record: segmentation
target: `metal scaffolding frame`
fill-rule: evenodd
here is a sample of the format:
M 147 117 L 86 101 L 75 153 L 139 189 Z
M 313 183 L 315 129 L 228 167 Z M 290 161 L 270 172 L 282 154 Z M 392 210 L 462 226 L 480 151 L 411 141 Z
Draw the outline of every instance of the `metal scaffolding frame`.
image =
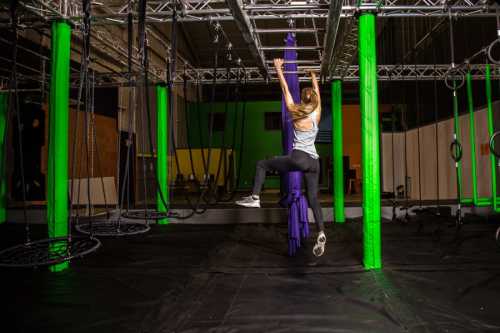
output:
M 352 65 L 357 49 L 357 15 L 364 11 L 376 12 L 379 18 L 404 17 L 495 17 L 497 6 L 489 4 L 488 0 L 392 0 L 370 1 L 343 0 L 334 2 L 329 0 L 179 0 L 157 1 L 147 1 L 146 18 L 148 23 L 171 22 L 174 7 L 180 22 L 209 22 L 218 38 L 223 38 L 227 49 L 245 70 L 247 82 L 267 82 L 276 80 L 271 58 L 286 48 L 281 45 L 263 45 L 261 35 L 290 33 L 311 34 L 314 45 L 292 47 L 299 53 L 299 81 L 307 80 L 308 70 L 320 71 L 323 79 L 342 79 L 346 81 L 357 81 L 357 67 Z M 92 47 L 106 52 L 125 69 L 127 61 L 127 48 L 125 40 L 110 31 L 110 24 L 125 29 L 129 7 L 126 0 L 111 0 L 92 3 L 93 18 Z M 77 0 L 27 0 L 19 2 L 29 14 L 21 15 L 20 20 L 32 23 L 37 20 L 43 23 L 56 18 L 67 19 L 76 26 L 75 33 L 81 39 L 79 27 L 82 19 L 81 2 Z M 408 66 L 379 65 L 379 80 L 388 79 L 387 68 L 394 68 L 391 80 L 418 79 L 443 79 L 448 65 L 426 65 Z M 227 35 L 219 22 L 234 21 L 254 59 L 254 67 L 246 67 L 231 47 L 231 36 Z M 163 59 L 150 64 L 150 78 L 158 81 L 166 79 L 166 63 L 170 48 L 167 38 L 150 26 L 147 33 L 148 40 L 157 43 L 166 51 Z M 196 68 L 182 56 L 178 56 L 177 63 L 182 73 L 176 73 L 174 80 L 179 81 L 185 73 L 188 80 L 203 83 L 212 83 L 214 68 Z M 262 20 L 282 21 L 282 28 L 270 29 L 259 25 Z M 105 73 L 118 84 L 122 84 L 120 69 L 113 73 Z M 140 60 L 136 49 L 132 61 L 137 72 L 140 68 Z M 218 68 L 216 72 L 217 79 L 225 77 L 227 68 Z M 478 72 L 472 76 L 481 79 L 484 74 L 480 69 L 483 65 L 474 65 Z M 231 76 L 237 78 L 242 68 L 230 69 Z M 300 17 L 302 26 L 298 29 L 295 23 Z
M 185 78 L 188 82 L 195 84 L 240 84 L 245 81 L 249 84 L 261 84 L 265 81 L 268 83 L 277 82 L 277 79 L 266 80 L 259 67 L 244 68 L 238 67 L 227 68 L 216 69 L 215 73 L 213 68 L 203 68 L 182 70 L 178 70 L 175 74 L 173 81 L 176 84 L 182 84 Z M 418 80 L 423 81 L 443 80 L 446 76 L 450 68 L 449 64 L 441 64 L 417 65 L 409 64 L 407 65 L 378 65 L 377 69 L 377 73 L 379 81 L 389 81 L 393 82 Z M 95 73 L 95 84 L 98 87 L 115 86 L 127 86 L 130 84 L 128 78 L 128 72 Z M 470 68 L 472 80 L 484 80 L 486 77 L 486 64 L 475 64 L 465 67 L 454 75 L 450 75 L 449 79 L 463 80 L 466 70 Z M 345 82 L 355 82 L 359 81 L 359 67 L 356 65 L 347 66 L 343 77 L 339 77 L 333 76 L 332 79 L 341 79 Z M 41 82 L 41 75 L 20 75 L 20 82 Z M 490 65 L 492 72 L 491 79 L 500 79 L 500 66 L 494 65 Z M 70 78 L 72 87 L 77 88 L 79 84 L 79 74 L 73 73 Z M 133 84 L 140 84 L 141 72 L 135 72 L 131 74 L 137 80 L 133 80 Z M 307 76 L 303 75 L 298 79 L 302 82 L 310 81 Z M 304 74 L 304 69 L 299 66 L 297 74 Z M 45 86 L 50 79 L 47 73 L 45 77 Z M 8 79 L 5 75 L 5 87 Z M 32 72 L 38 70 L 31 68 Z

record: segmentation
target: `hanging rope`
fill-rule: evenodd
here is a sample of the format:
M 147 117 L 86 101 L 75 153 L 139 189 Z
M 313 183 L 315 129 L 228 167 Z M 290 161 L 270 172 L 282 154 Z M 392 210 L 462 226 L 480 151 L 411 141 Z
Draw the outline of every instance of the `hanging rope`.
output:
M 73 239 L 70 222 L 72 218 L 68 218 L 68 237 L 56 237 L 32 241 L 30 235 L 29 223 L 27 218 L 26 195 L 26 189 L 24 179 L 24 166 L 22 136 L 22 128 L 20 118 L 19 106 L 17 90 L 17 1 L 11 1 L 11 7 L 12 29 L 14 33 L 13 48 L 13 70 L 11 84 L 12 90 L 14 93 L 14 105 L 17 121 L 17 130 L 20 154 L 20 166 L 23 201 L 23 209 L 26 228 L 26 242 L 0 251 L 0 267 L 37 267 L 49 265 L 53 265 L 69 261 L 74 258 L 82 257 L 98 249 L 102 245 L 98 239 L 91 237 Z M 8 117 L 7 125 L 10 118 L 10 112 L 8 109 Z M 49 146 L 51 140 L 49 134 Z
M 23 133 L 23 128 L 21 122 L 21 116 L 19 108 L 18 82 L 17 75 L 17 62 L 18 40 L 18 18 L 17 14 L 18 6 L 18 1 L 14 0 L 11 0 L 10 6 L 11 26 L 13 40 L 12 41 L 12 71 L 10 81 L 8 109 L 7 123 L 9 125 L 11 114 L 14 114 L 16 119 L 19 156 L 18 154 L 19 161 L 21 184 L 22 190 L 21 190 L 23 205 L 23 220 L 25 225 L 26 239 L 27 245 L 31 240 L 31 228 L 29 220 L 28 220 L 26 192 L 25 171 L 24 164 Z M 8 129 L 7 127 L 4 134 L 7 135 Z M 5 157 L 7 151 L 5 149 Z
M 127 25 L 127 44 L 128 58 L 127 67 L 128 89 L 127 114 L 128 121 L 127 128 L 127 146 L 125 168 L 123 175 L 123 183 L 119 200 L 118 223 L 120 227 L 123 206 L 123 202 L 125 198 L 125 190 L 127 195 L 127 212 L 130 208 L 130 193 L 129 189 L 131 184 L 130 177 L 130 168 L 131 150 L 133 143 L 132 126 L 135 112 L 132 111 L 133 98 L 132 89 L 133 85 L 132 78 L 132 63 L 133 41 L 134 34 L 133 31 L 133 16 L 132 12 L 131 1 L 129 0 L 128 4 Z M 119 160 L 121 157 L 121 151 L 118 155 Z M 120 172 L 118 172 L 119 181 L 120 183 Z M 119 134 L 119 141 L 121 141 L 121 134 Z M 118 146 L 122 146 L 120 142 Z
M 453 23 L 451 13 L 449 17 L 450 21 L 450 40 L 451 68 L 445 77 L 445 83 L 447 87 L 452 89 L 453 97 L 453 110 L 455 126 L 454 127 L 454 139 L 450 146 L 450 150 L 452 158 L 455 162 L 456 175 L 457 197 L 457 203 L 456 222 L 457 230 L 459 229 L 462 223 L 461 218 L 461 176 L 460 163 L 463 153 L 462 146 L 459 140 L 458 107 L 458 103 L 457 90 L 463 85 L 465 81 L 463 77 L 461 83 L 457 86 L 455 76 L 450 86 L 447 78 L 452 75 L 449 73 L 454 73 L 455 67 L 454 46 Z
M 402 128 L 404 132 L 404 173 L 405 177 L 404 182 L 405 204 L 404 208 L 405 210 L 405 217 L 401 220 L 408 223 L 409 219 L 409 195 L 408 190 L 409 186 L 408 171 L 407 145 L 407 133 L 408 129 L 407 118 L 407 112 L 408 110 L 406 94 L 404 92 L 404 100 L 405 108 L 401 110 L 402 114 L 401 116 Z M 402 46 L 403 44 L 406 51 L 406 41 L 408 40 L 405 35 L 406 35 L 405 24 L 405 19 L 403 19 L 403 32 L 401 36 L 402 38 Z M 405 59 L 401 60 L 404 67 L 404 63 Z M 405 91 L 406 93 L 406 84 L 405 86 Z
M 420 104 L 419 97 L 420 93 L 419 88 L 419 81 L 417 67 L 417 57 L 418 53 L 416 52 L 414 55 L 415 84 L 415 95 L 416 99 L 415 103 L 416 109 L 416 116 L 417 138 L 417 151 L 418 157 L 417 155 L 418 165 L 418 175 L 419 197 L 419 208 L 422 209 L 422 198 L 421 163 L 420 137 Z M 414 24 L 413 35 L 413 39 L 415 43 L 417 39 L 416 32 L 416 24 Z
M 230 89 L 230 52 L 228 52 L 226 56 L 226 86 L 224 108 L 224 120 L 223 129 L 221 135 L 222 136 L 221 141 L 220 150 L 217 168 L 216 176 L 214 180 L 213 194 L 216 203 L 220 200 L 217 192 L 217 188 L 221 170 L 222 163 L 224 162 L 224 166 L 226 169 L 226 144 L 225 140 L 226 136 L 227 121 L 228 115 L 229 95 Z M 216 117 L 212 110 L 211 116 L 212 120 Z
M 499 59 L 495 59 L 492 53 L 493 53 L 493 49 L 496 44 L 500 43 L 500 16 L 499 7 L 497 4 L 496 9 L 496 17 L 497 35 L 497 39 L 495 40 L 488 46 L 487 51 L 487 55 L 490 61 L 495 64 L 500 64 L 500 60 Z
M 215 26 L 215 33 L 213 41 L 215 45 L 214 59 L 213 66 L 213 77 L 210 102 L 209 111 L 209 123 L 208 144 L 207 157 L 206 162 L 207 168 L 207 172 L 205 176 L 206 185 L 208 189 L 207 193 L 213 193 L 212 185 L 210 178 L 210 167 L 211 157 L 213 142 L 214 116 L 214 112 L 215 96 L 217 80 L 218 54 L 220 45 L 219 40 L 219 35 L 220 25 L 217 23 Z M 204 196 L 205 203 L 210 203 L 210 199 Z
M 154 148 L 152 134 L 152 125 L 149 90 L 149 71 L 148 48 L 146 36 L 145 16 L 146 10 L 146 0 L 139 0 L 139 8 L 138 31 L 143 73 L 143 86 L 144 90 L 143 99 L 146 111 L 147 139 L 149 146 L 149 150 L 150 156 L 154 157 Z M 160 187 L 156 175 L 156 167 L 155 163 L 151 163 L 151 168 L 155 174 L 154 179 L 157 186 L 158 193 L 161 201 L 165 207 L 169 207 L 168 201 Z M 145 204 L 144 211 L 146 216 L 147 208 L 147 192 L 145 189 Z
M 238 111 L 240 103 L 242 106 L 241 112 L 242 114 L 239 145 L 240 151 L 238 160 L 237 165 L 235 182 L 233 188 L 229 192 L 229 197 L 225 198 L 222 198 L 218 201 L 224 202 L 228 202 L 233 200 L 237 190 L 240 184 L 242 161 L 243 156 L 245 120 L 246 105 L 246 101 L 241 92 L 241 73 L 239 67 L 238 72 L 237 85 L 235 95 L 236 102 L 234 108 L 235 109 L 234 114 L 233 133 L 231 149 L 231 155 L 234 164 L 236 144 L 237 122 L 239 110 Z M 229 179 L 231 169 L 225 174 L 225 179 Z M 244 67 L 243 72 L 245 83 L 246 86 L 246 75 Z M 241 65 L 241 61 L 238 61 L 238 64 Z M 239 103 L 242 98 L 243 102 Z

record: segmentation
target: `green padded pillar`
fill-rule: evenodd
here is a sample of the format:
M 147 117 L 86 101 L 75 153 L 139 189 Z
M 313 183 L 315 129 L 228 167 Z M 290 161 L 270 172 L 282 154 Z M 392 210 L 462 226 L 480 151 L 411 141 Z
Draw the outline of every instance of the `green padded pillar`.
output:
M 467 102 L 469 114 L 469 135 L 471 150 L 470 148 L 471 156 L 471 171 L 473 202 L 474 205 L 478 205 L 478 198 L 477 175 L 477 165 L 476 146 L 475 123 L 474 107 L 473 103 L 472 84 L 472 79 L 470 71 L 466 74 L 467 98 Z
M 362 173 L 363 181 L 362 185 L 363 201 L 363 225 L 364 267 L 368 269 L 376 269 L 381 268 L 381 223 L 380 174 L 380 152 L 378 106 L 377 75 L 376 48 L 376 16 L 372 13 L 363 13 L 359 19 L 359 34 L 358 38 L 360 85 L 361 136 L 362 140 Z
M 334 210 L 334 222 L 341 223 L 345 222 L 344 201 L 344 181 L 343 158 L 343 135 L 342 128 L 343 130 L 342 117 L 342 82 L 339 80 L 334 80 L 331 85 L 331 97 L 332 119 L 333 166 Z
M 6 126 L 7 118 L 8 98 L 8 93 L 0 92 L 0 224 L 6 221 L 7 192 L 6 166 L 6 162 L 4 154 L 5 152 Z
M 488 129 L 489 137 L 490 139 L 494 132 L 494 122 L 492 102 L 491 74 L 491 69 L 490 64 L 486 64 L 486 78 L 485 82 L 486 88 L 487 109 L 488 125 Z M 499 210 L 497 195 L 497 187 L 496 170 L 497 166 L 495 162 L 495 157 L 490 151 L 490 158 L 491 180 L 491 195 L 493 208 L 497 213 Z
M 52 26 L 51 57 L 51 74 L 49 108 L 49 135 L 48 158 L 47 191 L 47 211 L 48 233 L 50 238 L 57 237 L 66 237 L 68 233 L 68 220 L 69 216 L 68 197 L 69 190 L 68 185 L 68 165 L 69 97 L 70 54 L 71 32 L 71 27 L 66 21 L 53 21 Z M 65 269 L 69 266 L 68 262 L 50 266 L 51 271 L 59 271 Z
M 157 84 L 156 88 L 157 106 L 157 178 L 158 182 L 157 201 L 157 212 L 167 212 L 168 208 L 165 204 L 168 200 L 168 90 L 165 84 Z M 169 222 L 167 218 L 159 219 L 157 224 L 166 224 Z

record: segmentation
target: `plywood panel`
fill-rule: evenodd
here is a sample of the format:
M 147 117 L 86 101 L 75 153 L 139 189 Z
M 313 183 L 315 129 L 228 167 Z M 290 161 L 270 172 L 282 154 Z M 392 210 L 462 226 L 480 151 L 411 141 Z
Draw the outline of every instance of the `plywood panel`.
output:
M 117 162 L 118 142 L 117 119 L 97 114 L 94 114 L 96 143 L 92 144 L 94 140 L 92 132 L 88 132 L 90 145 L 88 146 L 89 154 L 87 158 L 84 136 L 84 127 L 83 112 L 79 112 L 78 129 L 76 128 L 77 118 L 77 112 L 71 108 L 70 113 L 69 132 L 69 161 L 68 166 L 70 179 L 73 169 L 75 173 L 72 178 L 101 177 L 111 177 L 116 179 L 117 175 Z M 45 144 L 42 149 L 42 173 L 47 174 L 47 167 L 48 141 L 47 137 L 48 131 L 48 113 L 45 106 L 46 117 Z M 73 167 L 73 148 L 75 139 L 77 140 L 76 147 L 74 169 Z M 89 167 L 87 170 L 87 161 Z
M 76 205 L 85 205 L 89 203 L 88 189 L 90 185 L 90 201 L 91 205 L 117 205 L 117 199 L 115 181 L 114 177 L 104 177 L 102 178 L 91 178 L 89 179 L 85 178 L 75 179 L 74 181 L 70 181 L 69 190 L 69 194 L 72 199 L 72 203 Z

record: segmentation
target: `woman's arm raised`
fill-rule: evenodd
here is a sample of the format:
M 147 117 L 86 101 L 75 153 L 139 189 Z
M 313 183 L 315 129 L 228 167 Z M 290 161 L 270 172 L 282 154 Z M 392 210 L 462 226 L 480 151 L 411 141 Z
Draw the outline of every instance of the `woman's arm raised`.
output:
M 282 67 L 284 63 L 284 60 L 279 58 L 275 58 L 277 59 L 274 59 L 274 63 L 279 80 L 285 101 L 285 103 L 287 107 L 290 112 L 293 112 L 295 104 L 284 76 Z
M 317 122 L 318 124 L 321 118 L 321 101 L 319 84 L 318 83 L 315 72 L 313 71 L 310 72 L 311 76 L 311 77 L 313 88 L 316 94 L 318 99 L 317 114 Z

